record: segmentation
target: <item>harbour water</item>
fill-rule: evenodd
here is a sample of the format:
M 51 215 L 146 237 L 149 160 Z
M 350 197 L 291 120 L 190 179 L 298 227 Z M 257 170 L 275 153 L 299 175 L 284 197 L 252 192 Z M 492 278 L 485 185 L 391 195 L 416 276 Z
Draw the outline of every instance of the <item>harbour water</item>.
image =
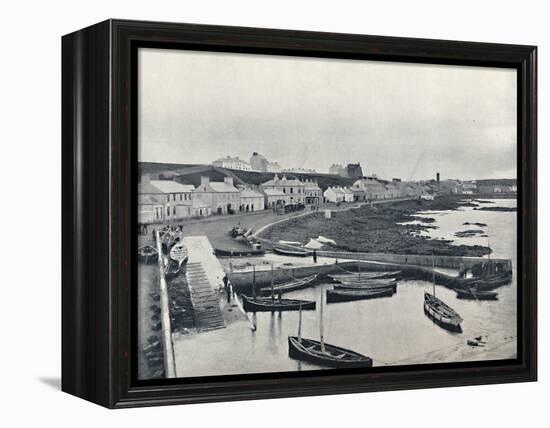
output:
M 472 207 L 464 207 L 457 210 L 420 213 L 425 217 L 433 217 L 436 228 L 423 232 L 434 238 L 452 239 L 457 244 L 476 245 L 489 245 L 493 250 L 492 257 L 511 258 L 514 268 L 513 282 L 497 289 L 500 298 L 495 301 L 458 300 L 454 292 L 442 286 L 436 286 L 436 295 L 456 310 L 463 318 L 463 333 L 451 333 L 434 324 L 423 312 L 423 291 L 432 291 L 432 283 L 418 280 L 400 281 L 394 297 L 324 305 L 324 333 L 326 342 L 359 352 L 372 358 L 375 366 L 420 363 L 453 362 L 515 358 L 517 350 L 516 331 L 517 314 L 516 257 L 516 212 L 504 212 L 476 210 Z M 222 329 L 200 334 L 191 334 L 176 341 L 175 347 L 180 359 L 178 363 L 178 377 L 324 369 L 322 367 L 293 360 L 288 357 L 287 337 L 298 332 L 298 312 L 265 313 L 249 314 L 249 318 L 255 329 L 237 323 Z M 303 311 L 302 336 L 319 340 L 319 311 Z M 322 284 L 315 287 L 284 294 L 289 298 L 316 300 L 319 307 L 321 297 L 332 284 Z M 470 229 L 482 229 L 488 237 L 457 238 L 454 233 Z M 516 199 L 492 199 L 490 203 L 483 203 L 479 206 L 511 207 L 516 205 Z M 487 345 L 475 349 L 466 344 L 467 339 L 482 335 Z M 487 228 L 462 224 L 466 222 L 487 224 Z

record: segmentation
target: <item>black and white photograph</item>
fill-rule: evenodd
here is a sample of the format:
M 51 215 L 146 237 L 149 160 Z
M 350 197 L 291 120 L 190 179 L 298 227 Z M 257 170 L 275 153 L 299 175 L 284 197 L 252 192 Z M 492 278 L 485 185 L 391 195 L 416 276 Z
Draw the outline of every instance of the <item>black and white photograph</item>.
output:
M 138 163 L 137 208 L 138 379 L 153 379 L 284 372 L 517 359 L 517 324 L 517 78 L 516 69 L 182 50 L 140 48 L 138 52 L 137 116 Z

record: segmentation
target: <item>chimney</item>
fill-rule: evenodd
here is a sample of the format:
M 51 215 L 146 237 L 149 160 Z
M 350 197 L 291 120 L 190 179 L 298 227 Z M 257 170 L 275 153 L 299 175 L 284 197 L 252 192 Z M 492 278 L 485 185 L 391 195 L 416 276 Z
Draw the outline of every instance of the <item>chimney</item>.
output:
M 224 176 L 224 181 L 225 183 L 230 185 L 233 186 L 233 178 L 231 177 L 226 176 L 225 178 Z
M 200 187 L 204 189 L 202 190 L 206 190 L 204 188 L 209 185 L 209 177 L 207 176 L 201 176 L 201 182 Z

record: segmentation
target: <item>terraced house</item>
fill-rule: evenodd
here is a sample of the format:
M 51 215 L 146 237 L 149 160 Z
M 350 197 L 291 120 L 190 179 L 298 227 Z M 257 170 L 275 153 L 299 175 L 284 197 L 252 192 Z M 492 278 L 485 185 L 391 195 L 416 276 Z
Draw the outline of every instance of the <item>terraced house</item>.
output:
M 294 177 L 289 178 L 284 174 L 281 178 L 277 174 L 270 180 L 262 184 L 262 190 L 273 189 L 282 192 L 284 196 L 285 205 L 296 204 L 305 204 L 305 185 L 298 179 Z
M 138 185 L 138 223 L 143 224 L 175 221 L 192 216 L 192 194 L 194 190 L 194 186 L 181 184 L 172 180 L 151 180 L 149 176 L 145 174 Z
M 209 207 L 212 214 L 226 214 L 238 212 L 240 204 L 240 190 L 235 187 L 233 182 L 233 178 L 229 177 L 225 177 L 223 182 L 211 182 L 208 176 L 202 176 L 200 185 L 193 191 L 194 206 L 199 207 Z

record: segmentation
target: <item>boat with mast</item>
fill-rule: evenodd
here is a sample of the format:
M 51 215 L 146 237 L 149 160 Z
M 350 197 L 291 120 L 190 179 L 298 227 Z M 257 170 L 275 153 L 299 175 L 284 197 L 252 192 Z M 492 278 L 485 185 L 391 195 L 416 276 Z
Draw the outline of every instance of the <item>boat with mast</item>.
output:
M 462 332 L 461 325 L 463 320 L 457 312 L 441 300 L 435 296 L 435 266 L 434 257 L 432 254 L 433 294 L 424 291 L 424 311 L 430 319 L 443 328 L 456 332 Z
M 268 297 L 256 296 L 256 292 L 255 267 L 253 267 L 252 297 L 241 295 L 243 303 L 243 307 L 246 312 L 271 312 L 280 311 L 303 310 L 313 310 L 317 307 L 315 301 L 292 299 L 283 299 L 281 296 L 282 292 L 278 292 L 278 298 L 275 298 L 275 293 L 274 278 L 273 265 L 271 265 L 271 295 Z
M 298 336 L 288 336 L 289 353 L 289 357 L 298 360 L 304 361 L 318 365 L 339 368 L 372 367 L 372 359 L 354 351 L 333 345 L 325 343 L 324 339 L 323 320 L 323 293 L 321 293 L 320 312 L 320 341 L 311 339 L 303 338 L 301 334 L 302 316 L 301 308 L 299 311 Z
M 275 285 L 273 287 L 264 287 L 259 290 L 263 293 L 270 292 L 272 288 L 275 293 L 281 293 L 293 291 L 309 287 L 313 281 L 318 277 L 317 273 L 300 279 L 295 279 Z

